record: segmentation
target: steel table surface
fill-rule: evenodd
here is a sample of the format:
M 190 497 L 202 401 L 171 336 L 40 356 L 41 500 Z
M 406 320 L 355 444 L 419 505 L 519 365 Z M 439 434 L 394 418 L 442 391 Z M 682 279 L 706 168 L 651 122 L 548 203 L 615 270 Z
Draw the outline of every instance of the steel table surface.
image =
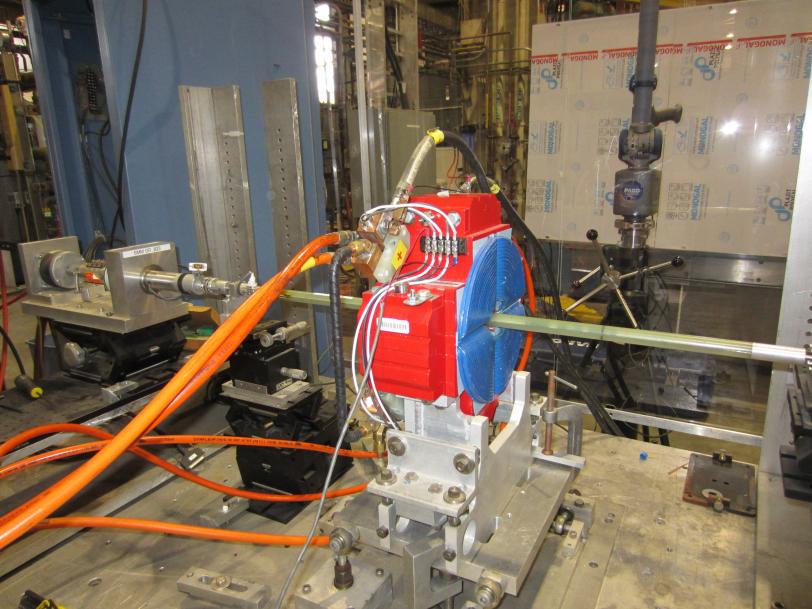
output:
M 681 497 L 689 451 L 586 432 L 583 445 L 588 464 L 572 485 L 584 499 L 595 504 L 595 521 L 584 546 L 573 558 L 561 553 L 562 538 L 550 534 L 518 598 L 506 598 L 502 607 L 555 607 L 649 609 L 753 607 L 756 520 L 683 502 Z M 0 607 L 15 607 L 22 592 L 29 588 L 71 609 L 194 608 L 208 606 L 188 598 L 176 588 L 176 580 L 195 566 L 269 585 L 274 598 L 297 553 L 297 548 L 272 548 L 116 531 L 84 531 L 0 581 Z M 117 513 L 122 516 L 200 523 L 200 516 L 222 511 L 223 496 L 174 478 Z M 314 506 L 309 507 L 286 527 L 247 512 L 236 517 L 229 526 L 237 529 L 275 533 L 304 533 L 312 521 Z M 206 477 L 235 486 L 241 482 L 231 448 L 206 460 L 196 471 Z M 325 549 L 312 548 L 299 575 L 299 585 L 325 556 Z M 337 483 L 343 487 L 364 478 L 362 467 L 356 467 Z M 53 531 L 43 531 L 31 537 L 51 535 Z M 646 461 L 640 458 L 642 450 L 648 454 Z

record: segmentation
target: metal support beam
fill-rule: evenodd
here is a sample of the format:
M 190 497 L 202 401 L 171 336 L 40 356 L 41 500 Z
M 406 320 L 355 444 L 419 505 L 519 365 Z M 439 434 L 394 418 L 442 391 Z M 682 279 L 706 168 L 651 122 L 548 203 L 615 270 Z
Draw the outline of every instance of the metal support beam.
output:
M 288 260 L 307 243 L 308 227 L 297 98 L 296 81 L 290 78 L 262 82 L 261 87 L 269 174 L 270 178 L 273 229 L 276 257 L 278 261 Z M 307 366 L 311 375 L 317 375 L 318 369 L 315 324 L 312 307 L 293 306 L 283 305 L 282 315 L 291 323 L 306 321 L 311 329 L 308 338 L 297 342 L 303 362 L 308 362 Z M 310 291 L 312 287 L 309 274 L 295 279 L 293 285 Z
M 216 87 L 179 86 L 179 94 L 188 170 L 199 257 L 209 264 L 209 269 L 214 276 L 237 279 L 257 270 L 251 202 L 248 180 L 240 90 L 237 86 L 228 85 Z M 219 303 L 215 303 L 221 314 L 228 313 Z
M 607 412 L 612 419 L 637 425 L 643 425 L 686 434 L 745 445 L 759 447 L 761 446 L 762 436 L 754 434 L 665 417 L 644 414 L 639 412 L 607 408 Z M 579 408 L 585 414 L 590 414 L 588 407 L 584 404 L 557 400 L 558 405 L 571 404 Z

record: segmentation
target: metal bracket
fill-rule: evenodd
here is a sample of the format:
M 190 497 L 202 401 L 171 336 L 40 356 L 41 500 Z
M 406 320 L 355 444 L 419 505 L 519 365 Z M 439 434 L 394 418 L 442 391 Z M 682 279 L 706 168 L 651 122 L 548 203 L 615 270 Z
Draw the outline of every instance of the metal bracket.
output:
M 268 602 L 270 595 L 269 587 L 246 580 L 239 579 L 198 568 L 193 568 L 177 581 L 178 590 L 187 594 L 191 597 L 221 605 L 243 609 L 262 609 Z
M 422 609 L 435 606 L 452 597 L 462 592 L 462 582 L 460 578 L 441 573 L 434 573 L 432 566 L 437 560 L 443 560 L 444 543 L 440 537 L 431 539 L 422 539 L 405 547 L 403 556 L 404 566 L 403 575 L 404 589 L 407 599 L 407 606 L 411 609 Z
M 325 559 L 314 575 L 305 582 L 293 597 L 295 609 L 381 609 L 390 605 L 393 598 L 393 586 L 391 573 L 383 568 L 366 562 L 354 556 L 352 558 L 354 581 L 352 586 L 344 590 L 337 590 L 333 584 L 334 574 L 334 563 L 332 559 Z

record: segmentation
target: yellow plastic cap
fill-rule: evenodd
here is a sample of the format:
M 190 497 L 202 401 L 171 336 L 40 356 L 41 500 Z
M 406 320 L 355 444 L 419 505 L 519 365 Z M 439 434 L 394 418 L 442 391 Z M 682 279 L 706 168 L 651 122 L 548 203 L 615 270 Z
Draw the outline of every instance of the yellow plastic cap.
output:
M 308 270 L 316 266 L 316 258 L 314 257 L 310 257 L 305 261 L 300 270 L 300 272 L 303 272 Z
M 444 140 L 444 133 L 439 129 L 435 129 L 427 130 L 427 135 L 431 137 L 434 141 L 435 145 L 441 144 Z

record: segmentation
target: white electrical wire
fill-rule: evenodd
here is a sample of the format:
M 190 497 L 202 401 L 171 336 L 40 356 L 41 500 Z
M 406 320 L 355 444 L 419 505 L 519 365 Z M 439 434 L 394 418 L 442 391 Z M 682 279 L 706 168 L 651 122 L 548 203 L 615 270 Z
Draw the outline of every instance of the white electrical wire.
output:
M 332 481 L 332 477 L 338 458 L 341 446 L 348 430 L 350 422 L 362 398 L 360 392 L 358 392 L 349 410 L 344 424 L 341 430 L 334 450 L 332 454 L 330 463 L 317 507 L 313 522 L 306 539 L 280 591 L 275 607 L 277 609 L 281 609 L 286 595 L 291 585 L 318 528 L 319 521 L 326 499 L 327 493 Z M 372 350 L 373 357 L 377 349 L 380 332 L 380 322 Z M 368 375 L 371 370 L 371 365 L 362 380 L 362 386 L 367 381 Z
M 379 291 L 375 293 L 362 313 L 358 323 L 353 343 L 352 360 L 353 380 L 357 388 L 357 380 L 355 358 L 357 354 L 358 346 L 358 341 L 360 334 L 368 315 L 372 318 L 371 314 L 378 302 L 384 298 L 388 292 L 397 285 L 408 282 L 413 282 L 417 279 L 419 279 L 431 271 L 435 263 L 436 255 L 433 251 L 431 254 L 426 254 L 422 269 L 399 278 L 396 282 L 392 282 L 389 286 L 382 287 Z M 416 211 L 416 215 L 422 216 L 433 230 L 432 238 L 437 238 L 440 234 L 439 226 L 432 219 L 422 212 Z M 396 209 L 402 206 L 381 206 L 372 210 L 371 213 L 376 213 L 386 211 L 392 209 Z M 365 348 L 364 356 L 369 351 Z
M 384 297 L 397 285 L 417 279 L 417 284 L 425 285 L 441 280 L 449 266 L 450 254 L 445 252 L 445 263 L 441 271 L 428 279 L 422 279 L 434 268 L 434 261 L 440 257 L 433 252 L 425 257 L 423 267 L 414 273 L 406 275 L 386 284 L 374 295 L 361 315 L 354 336 L 352 362 L 353 381 L 356 391 L 356 396 L 351 406 L 333 452 L 312 525 L 305 541 L 281 589 L 275 607 L 281 609 L 286 595 L 315 535 L 342 444 L 348 430 L 350 421 L 359 405 L 367 412 L 363 400 L 361 388 L 372 379 L 372 361 L 377 350 L 383 319 Z M 361 328 L 368 317 L 365 346 L 366 368 L 359 386 L 356 375 L 355 357 L 357 352 L 357 343 Z M 438 208 L 425 204 L 406 204 L 407 208 L 421 207 L 440 214 L 446 221 L 446 237 L 450 231 L 456 239 L 456 228 L 448 215 Z M 411 208 L 412 213 L 424 218 L 431 227 L 434 238 L 441 236 L 440 228 L 427 214 Z M 373 317 L 379 303 L 380 305 L 373 344 L 369 346 L 368 339 Z M 392 425 L 396 426 L 385 408 L 381 408 Z M 385 210 L 376 207 L 372 212 Z M 371 414 L 366 412 L 373 418 L 382 422 Z M 395 206 L 381 206 L 386 209 Z
M 432 230 L 431 239 L 437 240 L 444 236 L 444 251 L 437 253 L 436 247 L 430 248 L 431 255 L 426 257 L 422 270 L 402 277 L 379 290 L 370 300 L 359 318 L 353 342 L 352 363 L 353 381 L 357 388 L 357 377 L 355 360 L 358 349 L 358 340 L 362 331 L 366 327 L 365 337 L 362 352 L 369 368 L 372 360 L 369 356 L 372 327 L 371 321 L 374 317 L 376 309 L 388 294 L 398 285 L 407 283 L 411 285 L 427 285 L 441 280 L 450 265 L 452 249 L 450 238 L 456 239 L 457 232 L 455 224 L 443 210 L 425 203 L 410 203 L 402 206 L 385 205 L 374 208 L 370 213 L 377 213 L 405 207 L 412 213 L 422 218 Z M 375 401 L 388 420 L 389 425 L 396 428 L 396 424 L 383 404 L 374 379 L 374 373 L 369 373 L 368 385 Z M 445 220 L 445 235 L 432 217 L 420 210 L 426 210 L 437 214 Z M 381 419 L 370 412 L 366 404 L 362 400 L 362 408 L 375 422 L 384 423 Z M 444 264 L 441 269 L 435 264 L 440 258 L 444 258 Z M 431 271 L 436 271 L 432 276 L 426 277 Z

